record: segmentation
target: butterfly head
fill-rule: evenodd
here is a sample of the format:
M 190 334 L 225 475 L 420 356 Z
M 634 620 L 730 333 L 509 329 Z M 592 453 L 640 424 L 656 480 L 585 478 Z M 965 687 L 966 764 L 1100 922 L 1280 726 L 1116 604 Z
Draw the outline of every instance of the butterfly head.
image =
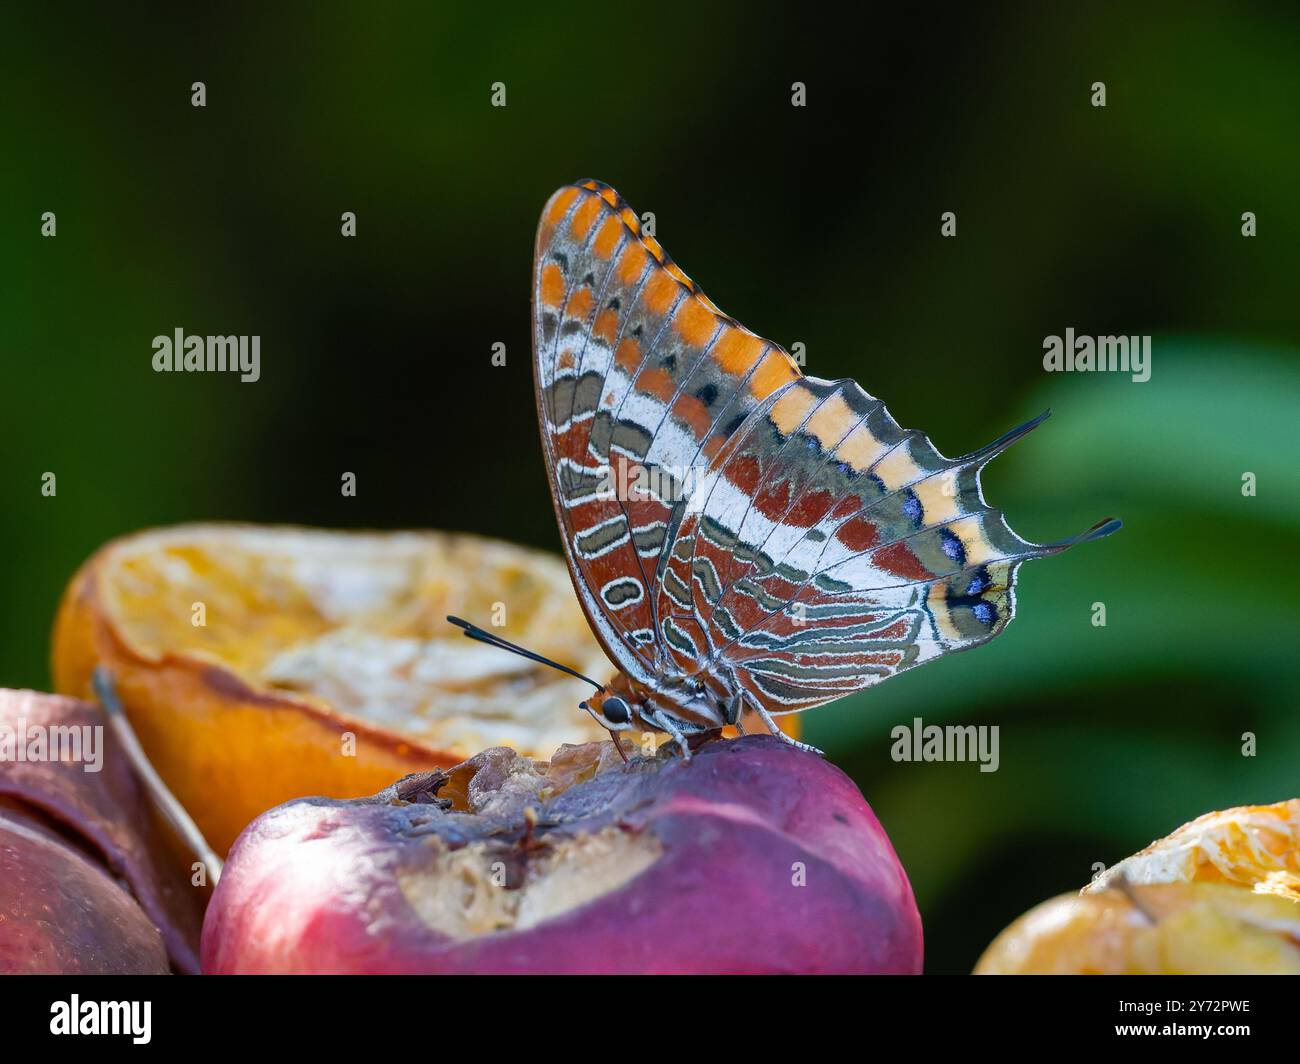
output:
M 609 689 L 603 689 L 588 700 L 580 703 L 580 708 L 585 710 L 603 727 L 611 731 L 625 731 L 637 727 L 638 704 L 624 695 Z

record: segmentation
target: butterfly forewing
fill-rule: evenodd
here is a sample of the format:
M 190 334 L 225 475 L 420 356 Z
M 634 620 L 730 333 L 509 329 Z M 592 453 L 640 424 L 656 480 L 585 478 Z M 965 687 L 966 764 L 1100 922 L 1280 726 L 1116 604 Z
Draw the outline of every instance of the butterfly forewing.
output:
M 538 235 L 534 284 L 534 345 L 538 411 L 556 511 L 578 594 L 596 632 L 616 663 L 636 679 L 649 679 L 671 659 L 690 672 L 681 656 L 698 650 L 686 628 L 658 615 L 656 590 L 693 481 L 764 398 L 799 375 L 787 353 L 748 332 L 720 312 L 641 229 L 635 214 L 607 186 L 586 182 L 559 190 L 545 209 Z

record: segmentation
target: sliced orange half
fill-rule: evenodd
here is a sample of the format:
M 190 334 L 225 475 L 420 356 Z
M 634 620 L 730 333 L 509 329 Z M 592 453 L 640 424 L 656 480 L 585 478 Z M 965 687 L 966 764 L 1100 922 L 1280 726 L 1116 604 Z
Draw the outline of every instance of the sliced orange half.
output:
M 479 537 L 439 533 L 344 533 L 284 527 L 190 525 L 139 533 L 107 544 L 81 568 L 66 593 L 54 628 L 53 671 L 57 691 L 92 699 L 91 675 L 97 664 L 107 667 L 146 752 L 217 851 L 223 854 L 250 819 L 285 800 L 310 795 L 349 797 L 373 794 L 407 773 L 454 765 L 490 746 L 509 746 L 529 756 L 548 757 L 559 745 L 603 739 L 606 735 L 578 705 L 592 687 L 550 668 L 464 638 L 445 618 L 456 614 L 604 683 L 614 671 L 590 633 L 561 558 Z
M 1300 798 L 1274 804 L 1239 807 L 1201 816 L 1102 873 L 1079 893 L 1051 898 L 1014 921 L 990 945 L 976 965 L 975 974 L 1117 974 L 1300 973 Z
M 1243 806 L 1203 815 L 1105 871 L 1084 892 L 1093 893 L 1108 890 L 1120 876 L 1134 884 L 1189 882 L 1225 883 L 1243 886 L 1262 894 L 1275 894 L 1300 904 L 1300 798 L 1268 805 Z
M 145 532 L 109 543 L 84 564 L 66 593 L 54 629 L 53 668 L 56 690 L 93 699 L 90 680 L 95 665 L 106 665 L 149 757 L 220 853 L 257 814 L 290 798 L 313 794 L 347 797 L 373 793 L 408 772 L 453 765 L 487 747 L 505 745 L 544 757 L 562 743 L 595 740 L 605 735 L 577 705 L 592 688 L 555 670 L 466 639 L 444 619 L 454 613 L 603 681 L 611 671 L 578 606 L 563 562 L 547 554 L 473 537 L 434 533 L 353 534 L 286 528 L 208 525 Z

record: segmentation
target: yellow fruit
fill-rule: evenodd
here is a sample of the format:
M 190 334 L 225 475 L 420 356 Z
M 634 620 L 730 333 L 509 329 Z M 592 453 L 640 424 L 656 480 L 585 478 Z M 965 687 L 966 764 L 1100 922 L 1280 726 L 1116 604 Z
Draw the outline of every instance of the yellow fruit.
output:
M 993 941 L 976 965 L 975 974 L 1136 974 L 1277 973 L 1300 974 L 1300 799 L 1270 805 L 1241 807 L 1204 815 L 1107 870 L 1079 894 L 1062 895 L 1042 903 L 1016 920 Z
M 1098 894 L 1065 894 L 1044 902 L 1016 920 L 993 941 L 975 966 L 974 974 L 1125 974 L 1300 973 L 1300 906 L 1279 897 L 1252 893 L 1241 888 L 1205 883 L 1171 883 L 1130 888 L 1129 895 L 1116 890 Z

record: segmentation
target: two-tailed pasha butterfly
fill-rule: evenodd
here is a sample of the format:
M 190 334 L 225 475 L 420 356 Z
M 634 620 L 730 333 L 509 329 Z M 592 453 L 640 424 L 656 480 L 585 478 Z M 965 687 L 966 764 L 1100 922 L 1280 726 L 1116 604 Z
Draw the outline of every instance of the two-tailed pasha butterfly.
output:
M 533 336 L 536 403 L 552 497 L 573 582 L 591 628 L 619 673 L 592 697 L 581 705 L 612 733 L 635 728 L 667 732 L 689 757 L 689 739 L 736 723 L 749 707 L 779 736 L 773 715 L 797 712 L 849 695 L 936 657 L 982 644 L 998 635 L 1013 618 L 1015 576 L 1021 562 L 1110 534 L 1120 523 L 1109 519 L 1062 543 L 1036 545 L 1017 536 L 981 493 L 980 472 L 991 459 L 1043 422 L 1043 414 L 967 456 L 947 460 L 920 431 L 901 429 L 881 403 L 852 380 L 828 381 L 806 376 L 787 352 L 720 311 L 671 259 L 613 188 L 590 179 L 558 190 L 544 208 L 535 244 Z M 470 636 L 519 652 L 515 645 L 458 620 Z

